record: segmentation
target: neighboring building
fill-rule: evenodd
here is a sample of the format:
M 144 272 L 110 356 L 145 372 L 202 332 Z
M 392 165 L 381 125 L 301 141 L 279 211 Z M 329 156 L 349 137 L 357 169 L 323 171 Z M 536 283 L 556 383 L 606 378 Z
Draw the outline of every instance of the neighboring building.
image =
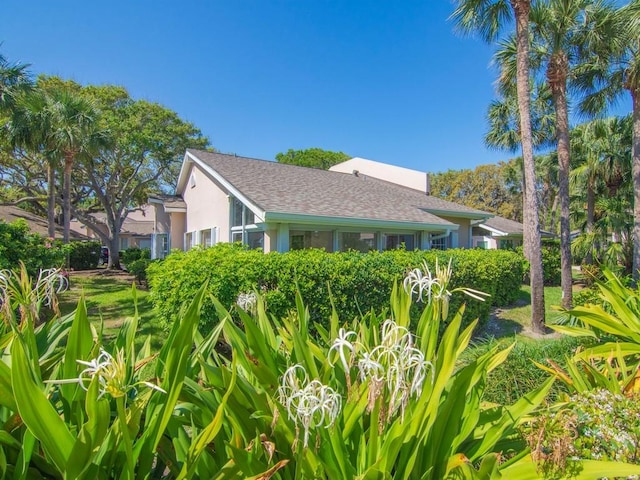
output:
M 501 217 L 495 216 L 473 226 L 473 247 L 487 249 L 512 249 L 522 245 L 523 239 L 523 224 Z
M 47 219 L 34 214 L 15 206 L 3 205 L 5 206 L 0 206 L 0 220 L 10 224 L 19 219 L 24 220 L 28 225 L 31 232 L 36 233 L 44 237 L 48 236 L 48 223 Z M 70 240 L 88 240 L 87 236 L 72 226 L 71 225 L 70 236 Z M 63 230 L 62 226 L 56 226 L 56 238 L 63 238 Z
M 356 173 L 365 175 L 390 182 L 430 194 L 429 178 L 427 173 L 357 157 L 354 158 L 330 167 L 330 171 L 355 174 Z
M 152 249 L 152 237 L 155 230 L 154 209 L 148 204 L 129 212 L 122 226 L 119 236 L 119 247 L 121 251 L 133 247 L 137 247 L 143 249 Z M 72 227 L 77 230 L 82 232 L 91 239 L 100 241 L 98 234 L 94 231 L 93 227 L 89 227 L 76 220 L 72 220 Z M 104 233 L 108 232 L 105 213 L 98 212 L 92 215 L 99 225 L 99 227 Z
M 216 243 L 241 241 L 253 248 L 261 248 L 266 252 L 315 247 L 331 251 L 353 249 L 363 251 L 392 249 L 404 244 L 407 249 L 472 247 L 472 222 L 489 218 L 491 214 L 440 199 L 412 189 L 358 172 L 346 173 L 328 171 L 216 153 L 190 149 L 186 152 L 178 180 L 176 197 L 151 197 L 148 202 L 155 207 L 152 253 L 154 257 L 162 257 L 172 248 L 187 250 L 197 245 L 210 246 Z

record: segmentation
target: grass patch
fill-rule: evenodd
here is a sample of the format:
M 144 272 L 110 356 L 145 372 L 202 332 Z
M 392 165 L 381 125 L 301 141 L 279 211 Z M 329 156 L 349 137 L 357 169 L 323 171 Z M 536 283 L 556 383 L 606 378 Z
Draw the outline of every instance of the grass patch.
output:
M 108 340 L 114 338 L 126 318 L 134 315 L 135 309 L 132 288 L 133 280 L 132 276 L 121 274 L 106 274 L 101 271 L 97 272 L 77 272 L 71 274 L 69 290 L 60 295 L 60 306 L 62 314 L 67 314 L 74 311 L 80 298 L 84 294 L 89 317 L 98 329 L 101 321 L 104 329 L 104 338 Z M 138 346 L 146 340 L 147 336 L 151 334 L 151 343 L 154 350 L 159 350 L 163 342 L 164 331 L 161 326 L 150 299 L 148 291 L 137 287 L 137 304 L 139 316 L 139 328 L 136 340 Z
M 531 325 L 531 290 L 529 286 L 523 285 L 520 289 L 518 298 L 512 306 L 496 309 L 493 314 L 492 319 L 487 327 L 486 331 L 481 333 L 481 336 L 498 337 L 511 336 L 520 333 L 524 330 L 530 329 Z M 545 287 L 544 291 L 545 297 L 545 316 L 547 325 L 555 323 L 562 317 L 563 313 L 556 310 L 555 307 L 560 305 L 562 293 L 561 287 Z

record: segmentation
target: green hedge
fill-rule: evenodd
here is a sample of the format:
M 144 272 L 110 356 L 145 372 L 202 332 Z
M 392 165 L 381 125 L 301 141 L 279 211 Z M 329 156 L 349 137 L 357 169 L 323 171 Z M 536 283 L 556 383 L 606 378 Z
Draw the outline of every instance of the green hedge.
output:
M 61 268 L 65 265 L 67 248 L 58 240 L 53 240 L 31 232 L 27 223 L 23 219 L 10 223 L 0 221 L 0 269 L 9 269 L 18 270 L 20 260 L 24 263 L 29 274 L 34 277 L 38 275 L 39 270 L 49 268 Z
M 542 256 L 543 266 L 544 286 L 559 286 L 561 282 L 561 255 L 559 242 L 554 240 L 545 240 L 542 245 Z M 523 257 L 523 270 L 525 275 L 525 283 L 528 283 L 529 268 L 529 263 L 523 256 L 523 247 L 519 247 L 515 250 Z
M 460 286 L 469 287 L 489 293 L 491 297 L 486 303 L 470 299 L 459 293 L 452 298 L 451 311 L 467 301 L 467 321 L 476 318 L 487 319 L 491 304 L 502 306 L 512 303 L 517 297 L 523 273 L 521 257 L 514 252 L 493 250 L 404 251 L 327 253 L 321 250 L 299 250 L 281 254 L 275 253 L 264 254 L 258 250 L 249 250 L 237 244 L 224 243 L 208 249 L 193 249 L 188 252 L 174 252 L 161 262 L 151 264 L 146 271 L 153 301 L 164 322 L 170 323 L 175 320 L 182 304 L 192 299 L 195 293 L 205 280 L 209 282 L 209 291 L 227 307 L 234 303 L 239 293 L 259 289 L 264 293 L 269 311 L 278 317 L 285 315 L 294 305 L 297 284 L 314 321 L 326 323 L 332 311 L 328 286 L 342 321 L 349 321 L 372 309 L 378 311 L 387 306 L 391 288 L 395 280 L 401 280 L 410 269 L 420 267 L 424 259 L 433 269 L 436 259 L 444 265 L 452 258 L 453 274 L 451 288 Z M 218 320 L 211 301 L 204 304 L 201 323 L 204 329 L 209 328 Z
M 87 241 L 85 242 L 71 242 L 69 245 L 69 267 L 74 270 L 88 270 L 97 268 L 99 262 L 101 250 L 101 243 L 97 241 Z

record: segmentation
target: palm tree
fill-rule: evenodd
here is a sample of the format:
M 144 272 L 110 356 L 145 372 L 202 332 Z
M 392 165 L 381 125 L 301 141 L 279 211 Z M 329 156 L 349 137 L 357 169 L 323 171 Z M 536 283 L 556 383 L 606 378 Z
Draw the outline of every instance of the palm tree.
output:
M 545 75 L 552 93 L 556 117 L 556 131 L 558 166 L 558 179 L 560 206 L 561 278 L 562 292 L 562 306 L 567 309 L 572 307 L 572 274 L 569 182 L 570 162 L 569 110 L 567 90 L 572 69 L 584 59 L 594 55 L 606 48 L 608 29 L 612 29 L 615 9 L 610 5 L 602 1 L 586 0 L 550 0 L 546 2 L 538 2 L 531 10 L 532 31 L 535 39 L 537 53 L 543 57 L 545 66 Z
M 525 253 L 530 263 L 530 271 L 532 318 L 532 329 L 537 332 L 544 332 L 544 284 L 537 196 L 535 192 L 535 171 L 530 106 L 529 75 L 529 16 L 531 8 L 531 0 L 456 0 L 456 9 L 451 16 L 463 32 L 477 32 L 488 43 L 494 41 L 502 30 L 515 18 L 516 36 L 517 66 L 516 85 L 524 176 L 524 233 Z
M 610 105 L 615 104 L 624 92 L 629 92 L 632 100 L 633 137 L 632 146 L 633 210 L 634 223 L 633 230 L 633 254 L 632 271 L 634 280 L 637 284 L 640 277 L 640 41 L 640 0 L 631 0 L 628 4 L 622 7 L 616 12 L 614 29 L 608 39 L 609 51 L 604 51 L 599 55 L 593 56 L 585 66 L 577 72 L 576 85 L 587 93 L 580 105 L 581 109 L 588 114 L 600 113 Z
M 592 263 L 593 258 L 601 262 L 604 258 L 602 248 L 611 249 L 611 243 L 606 239 L 613 235 L 632 245 L 630 214 L 631 208 L 623 208 L 633 202 L 629 179 L 631 175 L 631 116 L 621 118 L 615 117 L 595 120 L 578 126 L 571 131 L 572 153 L 572 170 L 570 176 L 573 189 L 578 199 L 578 205 L 573 213 L 575 218 L 584 222 L 583 234 L 572 243 L 572 251 L 579 253 L 586 263 Z M 624 255 L 617 258 L 631 273 L 630 257 Z M 624 252 L 628 250 L 625 245 Z
M 51 119 L 49 135 L 50 144 L 55 152 L 59 153 L 64 162 L 63 175 L 63 216 L 64 220 L 63 239 L 64 243 L 68 243 L 70 235 L 71 205 L 71 175 L 73 166 L 78 156 L 91 154 L 97 147 L 102 137 L 98 129 L 98 110 L 92 101 L 66 88 L 55 88 L 46 93 L 50 96 L 49 113 Z
M 11 64 L 4 56 L 0 54 L 0 112 L 11 110 L 14 103 L 16 95 L 28 89 L 32 86 L 31 76 L 27 69 L 28 65 L 16 64 Z
M 55 170 L 58 155 L 53 147 L 50 136 L 51 129 L 50 100 L 42 89 L 34 89 L 23 93 L 16 98 L 11 110 L 10 120 L 7 125 L 9 138 L 14 148 L 22 148 L 34 155 L 43 158 L 47 166 L 47 203 L 48 237 L 55 238 L 55 207 L 56 203 Z

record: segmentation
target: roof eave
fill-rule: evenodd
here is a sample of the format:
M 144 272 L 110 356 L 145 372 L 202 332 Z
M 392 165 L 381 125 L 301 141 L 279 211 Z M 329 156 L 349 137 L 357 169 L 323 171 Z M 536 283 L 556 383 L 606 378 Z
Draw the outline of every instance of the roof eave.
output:
M 494 215 L 489 213 L 479 212 L 460 212 L 448 210 L 433 209 L 425 207 L 418 207 L 422 210 L 437 216 L 445 216 L 457 218 L 482 219 L 486 219 L 494 217 Z
M 311 215 L 295 213 L 275 212 L 265 212 L 265 223 L 292 223 L 306 225 L 349 227 L 380 228 L 428 231 L 454 231 L 458 230 L 459 226 L 450 222 L 439 224 L 433 224 L 418 222 L 414 222 L 394 221 L 362 218 L 340 217 Z

